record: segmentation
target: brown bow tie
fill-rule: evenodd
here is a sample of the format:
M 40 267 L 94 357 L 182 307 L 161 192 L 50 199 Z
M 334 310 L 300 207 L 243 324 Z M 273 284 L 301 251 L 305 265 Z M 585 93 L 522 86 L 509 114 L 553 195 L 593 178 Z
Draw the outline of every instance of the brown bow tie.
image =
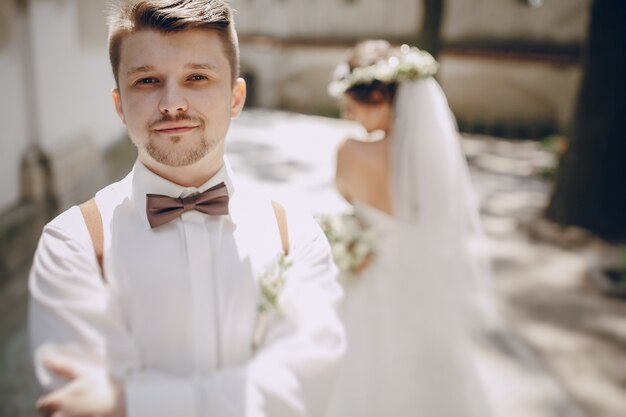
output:
M 184 198 L 175 198 L 163 195 L 151 194 L 147 194 L 147 215 L 151 228 L 157 227 L 167 223 L 189 210 L 196 210 L 209 215 L 224 215 L 229 213 L 228 206 L 229 197 L 226 186 L 223 182 L 199 194 L 192 195 Z

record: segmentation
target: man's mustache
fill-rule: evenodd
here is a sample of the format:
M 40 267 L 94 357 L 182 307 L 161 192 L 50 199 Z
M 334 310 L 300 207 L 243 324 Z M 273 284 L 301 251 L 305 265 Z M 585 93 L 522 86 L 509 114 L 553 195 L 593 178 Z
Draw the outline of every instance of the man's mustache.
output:
M 189 115 L 182 113 L 183 114 L 178 114 L 174 116 L 170 115 L 163 115 L 159 120 L 149 123 L 148 127 L 151 131 L 156 125 L 167 122 L 171 122 L 188 121 L 203 125 L 205 124 L 201 119 L 197 118 L 190 117 Z

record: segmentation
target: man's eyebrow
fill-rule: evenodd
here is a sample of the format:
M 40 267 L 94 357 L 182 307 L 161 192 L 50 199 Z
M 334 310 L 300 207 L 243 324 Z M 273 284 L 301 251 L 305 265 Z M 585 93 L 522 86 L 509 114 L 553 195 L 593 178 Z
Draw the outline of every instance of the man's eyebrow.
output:
M 199 70 L 208 70 L 213 71 L 217 70 L 218 66 L 208 63 L 190 63 L 185 65 L 184 69 Z M 130 68 L 127 72 L 127 76 L 130 76 L 139 73 L 155 71 L 155 67 L 150 65 L 141 66 Z
M 190 63 L 185 65 L 185 69 L 209 70 L 213 71 L 217 69 L 217 66 L 209 63 Z
M 152 66 L 148 65 L 144 66 L 134 67 L 127 71 L 127 76 L 130 76 L 136 73 L 138 73 L 154 71 L 156 69 Z

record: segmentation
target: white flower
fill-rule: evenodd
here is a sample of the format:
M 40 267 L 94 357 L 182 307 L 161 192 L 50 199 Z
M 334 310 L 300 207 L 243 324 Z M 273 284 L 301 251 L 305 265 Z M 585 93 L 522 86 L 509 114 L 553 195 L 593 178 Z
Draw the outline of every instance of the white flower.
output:
M 280 317 L 286 315 L 286 308 L 281 305 L 280 298 L 283 292 L 286 282 L 285 273 L 292 265 L 292 261 L 287 258 L 282 251 L 277 256 L 275 262 L 271 263 L 257 278 L 262 299 L 257 307 L 258 314 L 252 340 L 252 348 L 257 349 L 261 344 L 271 324 Z
M 361 266 L 369 256 L 373 255 L 374 245 L 376 237 L 376 233 L 373 229 L 362 224 L 354 215 L 345 213 L 333 215 L 323 215 L 318 217 L 318 221 L 328 240 L 330 245 L 333 258 L 339 269 L 346 274 L 351 274 Z
M 395 82 L 399 82 L 414 81 L 423 77 L 433 76 L 437 73 L 439 66 L 436 60 L 427 52 L 405 44 L 400 47 L 400 52 L 398 56 L 392 56 L 386 60 L 382 60 L 370 66 L 359 67 L 355 68 L 350 73 L 349 66 L 344 63 L 339 65 L 335 72 L 335 80 L 330 83 L 328 87 L 328 94 L 338 99 L 348 90 L 356 85 L 367 84 L 377 81 L 388 84 Z
M 284 286 L 286 282 L 284 274 L 292 265 L 292 261 L 287 259 L 284 253 L 280 252 L 276 257 L 276 261 L 269 265 L 267 269 L 258 276 L 257 280 L 261 292 L 262 300 L 258 307 L 259 311 L 280 310 L 279 298 L 282 293 Z
M 388 64 L 390 68 L 395 68 L 398 66 L 399 62 L 399 58 L 395 56 L 393 56 L 388 59 Z
M 373 78 L 380 81 L 385 83 L 389 83 L 393 81 L 397 74 L 396 66 L 393 67 L 385 63 L 382 62 L 378 64 L 373 68 L 374 71 Z
M 342 94 L 350 87 L 348 83 L 342 80 L 338 80 L 340 81 L 334 81 L 329 84 L 328 87 L 327 91 L 330 96 L 335 97 L 341 97 Z

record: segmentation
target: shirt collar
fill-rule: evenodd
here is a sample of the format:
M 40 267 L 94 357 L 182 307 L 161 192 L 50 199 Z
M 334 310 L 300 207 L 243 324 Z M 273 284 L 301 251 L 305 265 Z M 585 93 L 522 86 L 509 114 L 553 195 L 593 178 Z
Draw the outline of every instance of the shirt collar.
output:
M 132 199 L 135 203 L 135 207 L 141 220 L 148 230 L 150 227 L 147 217 L 146 209 L 147 201 L 146 194 L 160 194 L 175 198 L 184 197 L 193 194 L 202 192 L 222 182 L 226 184 L 231 203 L 235 192 L 232 170 L 226 157 L 224 157 L 223 164 L 216 174 L 199 187 L 185 187 L 174 183 L 162 177 L 151 171 L 141 162 L 137 159 L 132 170 Z M 226 216 L 232 220 L 231 215 Z

